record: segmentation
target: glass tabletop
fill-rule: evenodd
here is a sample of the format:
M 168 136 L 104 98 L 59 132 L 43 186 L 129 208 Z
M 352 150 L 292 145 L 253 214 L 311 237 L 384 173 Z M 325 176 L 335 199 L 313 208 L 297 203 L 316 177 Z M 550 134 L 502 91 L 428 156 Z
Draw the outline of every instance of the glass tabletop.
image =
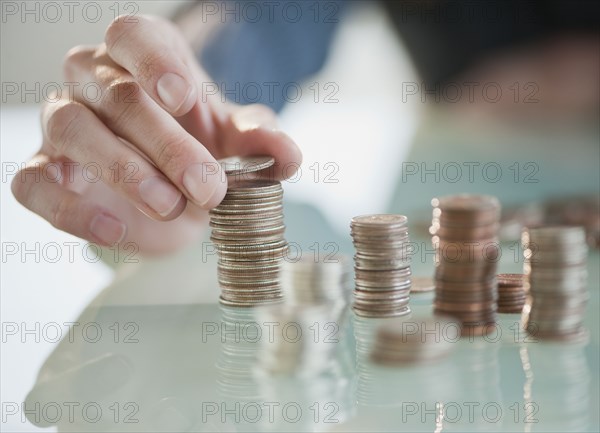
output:
M 252 308 L 232 308 L 213 303 L 173 303 L 149 302 L 143 291 L 121 303 L 107 296 L 94 300 L 65 331 L 46 326 L 44 337 L 60 340 L 45 361 L 22 406 L 3 405 L 3 417 L 25 417 L 27 426 L 54 427 L 59 431 L 598 431 L 598 394 L 598 252 L 593 252 L 589 259 L 589 283 L 591 297 L 587 310 L 585 336 L 570 342 L 542 342 L 524 332 L 517 314 L 499 314 L 497 329 L 485 337 L 464 337 L 453 342 L 451 355 L 423 365 L 385 367 L 372 362 L 369 355 L 377 326 L 389 319 L 369 319 L 355 316 L 349 307 L 327 322 L 315 322 L 308 333 L 299 335 L 294 323 L 265 323 Z M 320 358 L 318 353 L 306 353 L 305 367 L 291 373 L 267 371 L 261 361 L 266 345 L 279 332 L 299 347 L 311 340 L 333 349 L 330 358 Z M 413 316 L 431 313 L 433 292 L 410 295 Z M 146 283 L 146 294 L 161 289 L 177 300 L 179 287 L 152 287 Z

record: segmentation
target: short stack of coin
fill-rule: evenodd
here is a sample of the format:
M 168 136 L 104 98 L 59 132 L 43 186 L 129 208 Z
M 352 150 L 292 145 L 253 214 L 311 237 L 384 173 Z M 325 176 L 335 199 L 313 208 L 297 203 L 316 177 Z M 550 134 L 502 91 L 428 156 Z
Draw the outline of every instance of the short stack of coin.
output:
M 406 216 L 389 214 L 357 216 L 351 220 L 351 233 L 356 251 L 354 258 L 355 278 L 355 285 L 353 309 L 356 314 L 365 317 L 383 317 L 402 316 L 410 313 L 409 302 L 409 294 L 411 286 L 411 278 L 409 239 Z
M 585 232 L 582 227 L 557 226 L 553 227 L 532 228 L 524 231 L 522 239 L 524 248 L 525 260 L 524 269 L 527 298 L 524 322 L 525 327 L 534 337 L 563 340 L 576 339 L 583 333 L 583 320 L 587 301 L 589 296 L 587 284 L 587 257 L 588 251 Z
M 460 327 L 451 317 L 434 316 L 406 320 L 399 318 L 388 321 L 378 329 L 371 354 L 371 359 L 378 364 L 387 365 L 393 365 L 422 364 L 436 361 L 448 355 L 460 338 L 461 332 Z
M 280 182 L 266 179 L 246 179 L 238 180 L 230 178 L 228 190 L 224 199 L 218 206 L 210 211 L 211 239 L 217 248 L 218 258 L 218 278 L 221 289 L 220 302 L 226 305 L 239 307 L 259 305 L 282 301 L 279 279 L 280 266 L 287 251 L 288 245 L 284 237 L 283 206 L 282 202 L 283 190 Z M 245 158 L 246 165 L 241 167 L 236 163 L 222 164 L 228 175 L 239 175 L 266 168 L 273 164 L 273 159 L 266 157 Z
M 498 302 L 497 300 L 498 313 L 519 314 L 522 312 L 526 297 L 523 285 L 523 274 L 497 274 L 498 292 Z
M 499 245 L 497 236 L 500 214 L 500 204 L 494 196 L 462 194 L 433 199 L 432 242 L 436 250 L 436 261 L 435 280 L 436 292 L 434 304 L 434 313 L 453 315 L 462 322 L 463 335 L 473 336 L 486 334 L 495 330 L 497 293 L 496 270 L 496 263 L 499 257 Z

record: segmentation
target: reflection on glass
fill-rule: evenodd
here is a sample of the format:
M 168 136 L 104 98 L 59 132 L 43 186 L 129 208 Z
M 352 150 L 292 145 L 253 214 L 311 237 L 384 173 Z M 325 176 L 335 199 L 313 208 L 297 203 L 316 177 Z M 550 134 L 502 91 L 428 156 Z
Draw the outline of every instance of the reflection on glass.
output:
M 449 356 L 423 363 L 403 363 L 380 365 L 374 362 L 371 355 L 377 328 L 396 322 L 401 323 L 396 319 L 367 319 L 355 316 L 353 322 L 356 341 L 358 418 L 375 420 L 381 431 L 497 431 L 502 428 L 501 417 L 490 417 L 482 409 L 487 403 L 500 407 L 499 374 L 497 354 L 499 345 L 480 337 L 459 339 L 457 334 L 439 330 L 439 338 L 452 340 L 447 342 L 457 348 Z M 405 324 L 420 323 L 417 319 L 403 318 Z M 362 423 L 350 426 L 361 431 L 366 424 Z
M 591 408 L 590 387 L 590 373 L 585 355 L 585 348 L 588 343 L 587 339 L 565 343 L 555 343 L 537 342 L 524 345 L 521 349 L 521 357 L 526 377 L 524 388 L 524 397 L 525 405 L 520 415 L 527 420 L 527 431 L 546 431 L 549 425 L 557 431 L 584 431 L 589 430 L 590 418 L 590 412 L 597 409 Z

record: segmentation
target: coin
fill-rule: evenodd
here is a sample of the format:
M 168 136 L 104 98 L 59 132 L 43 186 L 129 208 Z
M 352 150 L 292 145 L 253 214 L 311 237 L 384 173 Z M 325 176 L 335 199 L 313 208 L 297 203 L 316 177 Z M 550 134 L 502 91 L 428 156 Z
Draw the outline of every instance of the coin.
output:
M 273 157 L 269 156 L 233 156 L 219 159 L 218 161 L 222 168 L 228 176 L 233 176 L 243 174 L 251 173 L 263 170 L 272 166 L 275 161 Z
M 525 315 L 523 322 L 526 330 L 534 337 L 544 339 L 567 340 L 581 336 L 585 308 L 589 298 L 586 264 L 587 258 L 587 243 L 585 231 L 582 227 L 566 226 L 547 226 L 524 230 L 522 237 L 525 258 L 524 271 L 524 290 L 527 294 L 524 311 Z
M 220 302 L 225 305 L 236 307 L 250 307 L 266 303 L 281 302 L 283 298 L 280 285 L 280 267 L 288 248 L 284 235 L 285 229 L 283 222 L 283 191 L 280 183 L 272 180 L 254 179 L 250 180 L 237 180 L 229 183 L 228 190 L 221 204 L 209 212 L 211 232 L 210 240 L 215 244 L 218 256 L 218 279 L 221 290 Z M 229 158 L 223 162 L 227 174 L 249 173 L 269 166 L 273 163 L 272 158 Z
M 458 319 L 463 325 L 463 335 L 484 335 L 488 333 L 488 324 L 495 322 L 498 296 L 497 282 L 495 278 L 497 262 L 500 257 L 500 249 L 497 237 L 500 214 L 500 205 L 498 200 L 493 196 L 470 194 L 461 194 L 432 199 L 432 203 L 434 207 L 431 227 L 432 243 L 436 251 L 435 259 L 436 263 L 434 279 L 435 289 L 434 312 L 444 314 L 448 314 Z
M 352 218 L 351 223 L 351 227 L 360 227 L 368 229 L 380 229 L 384 231 L 388 231 L 395 228 L 404 227 L 407 223 L 407 217 L 402 215 L 384 214 L 375 214 L 371 215 L 363 215 Z
M 356 252 L 354 256 L 355 284 L 353 309 L 357 315 L 365 317 L 392 317 L 410 314 L 408 306 L 411 283 L 410 272 L 411 257 L 409 247 L 410 243 L 407 226 L 407 219 L 404 215 L 381 214 L 355 216 L 350 223 L 350 231 Z
M 352 309 L 357 316 L 369 318 L 380 318 L 399 317 L 408 315 L 411 311 L 409 307 L 405 306 L 399 308 L 395 306 L 390 310 L 375 310 L 371 308 L 365 310 L 356 305 L 353 305 Z
M 517 312 L 521 312 L 525 304 L 526 299 L 523 281 L 525 275 L 521 274 L 497 274 L 498 288 L 498 299 L 497 303 L 498 307 L 498 313 L 507 313 L 512 314 Z

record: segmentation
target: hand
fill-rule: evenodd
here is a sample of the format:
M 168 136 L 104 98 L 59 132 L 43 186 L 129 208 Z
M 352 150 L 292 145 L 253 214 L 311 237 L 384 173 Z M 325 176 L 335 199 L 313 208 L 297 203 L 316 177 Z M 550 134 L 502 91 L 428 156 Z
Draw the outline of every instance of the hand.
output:
M 205 227 L 206 210 L 219 204 L 227 190 L 227 180 L 215 159 L 231 155 L 269 154 L 275 157 L 278 170 L 276 177 L 292 176 L 301 159 L 300 150 L 287 135 L 275 129 L 275 115 L 268 107 L 260 105 L 240 106 L 222 101 L 219 95 L 201 95 L 201 83 L 210 81 L 183 37 L 172 23 L 156 17 L 140 16 L 134 19 L 119 17 L 107 29 L 104 43 L 90 47 L 74 47 L 65 58 L 65 83 L 71 83 L 72 95 L 65 89 L 57 100 L 46 104 L 42 109 L 43 142 L 39 151 L 13 181 L 12 190 L 18 201 L 59 229 L 104 246 L 133 240 L 144 253 L 160 253 L 176 249 L 196 239 Z

